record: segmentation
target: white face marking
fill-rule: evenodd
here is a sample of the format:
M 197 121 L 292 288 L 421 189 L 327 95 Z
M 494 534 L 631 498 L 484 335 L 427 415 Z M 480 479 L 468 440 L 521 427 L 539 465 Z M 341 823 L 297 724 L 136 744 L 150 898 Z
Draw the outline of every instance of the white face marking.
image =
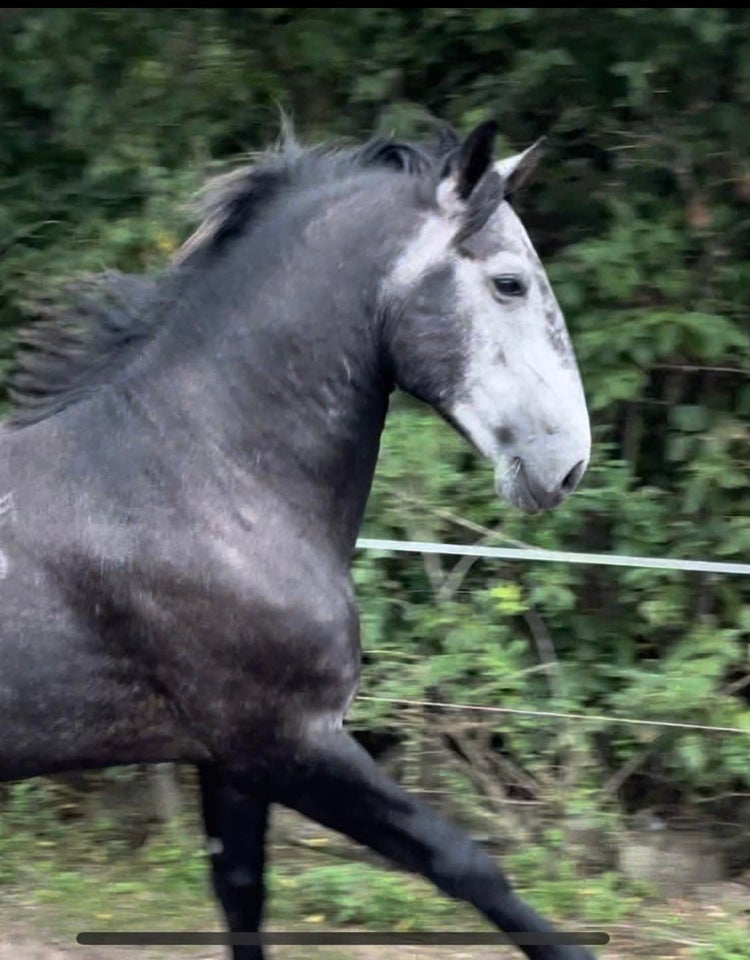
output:
M 13 516 L 14 506 L 13 494 L 10 492 L 0 497 L 0 525 L 5 519 L 9 519 Z M 0 547 L 0 582 L 8 577 L 10 570 L 10 563 L 7 555 Z
M 455 287 L 455 304 L 445 304 L 446 312 L 455 313 L 457 336 L 465 337 L 467 353 L 463 383 L 455 392 L 447 412 L 495 467 L 497 493 L 524 509 L 533 510 L 559 502 L 564 481 L 577 467 L 579 477 L 590 456 L 590 426 L 583 390 L 564 320 L 541 263 L 518 216 L 504 201 L 482 230 L 481 252 L 462 256 L 452 243 L 457 231 L 456 198 L 450 201 L 442 184 L 438 198 L 442 213 L 428 215 L 402 252 L 389 277 L 387 287 L 405 298 L 430 270 L 452 264 Z M 515 278 L 525 288 L 522 296 L 503 296 L 494 288 L 493 279 L 503 276 Z
M 395 264 L 386 282 L 386 288 L 400 294 L 406 293 L 435 265 L 446 263 L 453 259 L 451 252 L 451 244 L 456 232 L 456 224 L 439 215 L 433 214 L 427 216 L 416 235 L 412 237 Z
M 470 320 L 470 350 L 465 381 L 451 412 L 457 423 L 471 436 L 480 451 L 496 466 L 496 491 L 524 508 L 533 509 L 536 505 L 520 487 L 519 475 L 523 470 L 531 473 L 537 486 L 551 494 L 578 463 L 587 464 L 590 453 L 590 433 L 588 413 L 577 367 L 566 335 L 563 318 L 540 263 L 519 219 L 508 204 L 502 204 L 489 227 L 502 237 L 503 249 L 483 260 L 462 259 L 455 272 L 460 308 Z M 492 279 L 505 274 L 517 278 L 527 289 L 525 296 L 498 298 L 493 291 Z

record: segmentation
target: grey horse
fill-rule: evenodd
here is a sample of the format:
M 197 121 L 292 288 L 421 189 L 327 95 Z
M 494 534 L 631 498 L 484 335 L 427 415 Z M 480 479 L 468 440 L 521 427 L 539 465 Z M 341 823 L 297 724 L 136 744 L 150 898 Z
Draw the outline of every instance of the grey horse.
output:
M 376 463 L 390 393 L 397 386 L 432 406 L 494 464 L 497 493 L 527 512 L 554 508 L 577 486 L 590 456 L 589 418 L 573 350 L 543 267 L 508 199 L 535 163 L 536 147 L 499 162 L 492 157 L 496 126 L 487 121 L 464 139 L 447 130 L 431 144 L 378 139 L 359 147 L 302 149 L 292 141 L 216 183 L 206 193 L 204 220 L 174 263 L 156 278 L 104 273 L 83 286 L 63 310 L 31 325 L 11 386 L 17 409 L 0 427 L 0 780 L 124 764 L 172 761 L 198 765 L 215 888 L 232 932 L 260 930 L 264 890 L 264 844 L 269 804 L 280 803 L 353 838 L 471 904 L 507 933 L 547 933 L 553 928 L 519 898 L 498 866 L 461 831 L 389 779 L 345 730 L 342 722 L 359 683 L 360 641 L 350 565 Z M 590 960 L 581 945 L 519 944 L 534 960 Z M 260 944 L 234 947 L 234 960 L 259 960 Z

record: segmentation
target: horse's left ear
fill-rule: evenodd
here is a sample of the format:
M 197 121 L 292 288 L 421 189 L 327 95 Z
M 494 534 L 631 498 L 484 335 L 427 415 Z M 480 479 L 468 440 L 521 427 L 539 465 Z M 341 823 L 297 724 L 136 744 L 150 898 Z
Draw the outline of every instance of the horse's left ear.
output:
M 494 169 L 502 178 L 504 185 L 504 194 L 507 198 L 522 185 L 535 168 L 542 154 L 546 138 L 542 136 L 531 146 L 521 153 L 494 163 Z

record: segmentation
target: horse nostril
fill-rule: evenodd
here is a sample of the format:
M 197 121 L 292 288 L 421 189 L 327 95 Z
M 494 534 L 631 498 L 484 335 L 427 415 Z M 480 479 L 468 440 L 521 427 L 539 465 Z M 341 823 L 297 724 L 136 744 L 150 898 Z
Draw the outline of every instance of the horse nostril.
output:
M 584 472 L 584 462 L 581 460 L 570 470 L 561 483 L 561 491 L 565 494 L 571 493 L 577 486 Z
M 535 474 L 533 467 L 529 469 L 529 464 L 518 458 L 514 458 L 513 462 L 518 464 L 513 477 L 517 476 L 538 509 L 549 510 L 558 506 L 575 488 L 579 482 L 585 470 L 585 464 L 583 460 L 577 462 L 561 481 L 551 481 L 550 477 L 539 476 Z

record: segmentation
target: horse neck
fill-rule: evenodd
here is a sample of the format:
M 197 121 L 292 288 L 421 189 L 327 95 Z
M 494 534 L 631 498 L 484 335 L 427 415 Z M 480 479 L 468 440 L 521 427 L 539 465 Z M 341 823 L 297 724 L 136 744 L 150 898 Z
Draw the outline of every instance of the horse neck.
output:
M 182 316 L 161 340 L 159 361 L 152 364 L 152 379 L 140 406 L 169 410 L 170 432 L 180 428 L 194 451 L 202 442 L 211 453 L 212 468 L 245 478 L 248 491 L 259 486 L 297 514 L 303 524 L 331 542 L 347 559 L 353 549 L 372 482 L 391 384 L 382 362 L 373 285 L 380 272 L 376 263 L 363 257 L 351 260 L 354 238 L 345 231 L 331 236 L 327 245 L 312 242 L 319 224 L 308 222 L 306 242 L 293 245 L 261 236 L 244 238 L 204 269 L 196 267 L 181 299 Z

